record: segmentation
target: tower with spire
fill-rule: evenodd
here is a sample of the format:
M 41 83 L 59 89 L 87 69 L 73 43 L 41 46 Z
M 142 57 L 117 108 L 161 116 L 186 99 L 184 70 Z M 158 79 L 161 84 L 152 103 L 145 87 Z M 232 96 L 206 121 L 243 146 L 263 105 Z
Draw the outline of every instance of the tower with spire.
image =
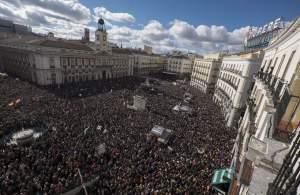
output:
M 98 28 L 95 33 L 95 42 L 97 46 L 97 50 L 104 51 L 105 51 L 109 50 L 109 46 L 107 38 L 107 33 L 104 20 L 101 17 L 98 21 Z

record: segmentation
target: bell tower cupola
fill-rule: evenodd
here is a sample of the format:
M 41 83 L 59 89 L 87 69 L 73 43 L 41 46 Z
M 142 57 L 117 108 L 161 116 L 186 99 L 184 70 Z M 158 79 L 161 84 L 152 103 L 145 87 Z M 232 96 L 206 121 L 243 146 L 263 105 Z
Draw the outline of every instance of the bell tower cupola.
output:
M 103 32 L 106 31 L 105 24 L 104 20 L 101 18 L 98 20 L 98 30 Z
M 99 50 L 103 51 L 108 50 L 108 46 L 109 46 L 107 38 L 107 33 L 105 25 L 105 23 L 104 19 L 100 18 L 98 21 L 98 28 L 95 33 L 95 43 L 96 43 L 98 47 L 98 51 Z

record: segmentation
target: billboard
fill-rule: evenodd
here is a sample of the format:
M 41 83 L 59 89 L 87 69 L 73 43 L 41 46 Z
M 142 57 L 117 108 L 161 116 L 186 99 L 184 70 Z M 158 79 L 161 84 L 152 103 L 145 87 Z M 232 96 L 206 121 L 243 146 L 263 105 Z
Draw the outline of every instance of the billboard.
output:
M 284 23 L 282 19 L 283 18 L 277 18 L 277 19 L 266 24 L 260 27 L 250 27 L 248 33 L 247 33 L 244 46 L 245 46 L 245 50 L 257 49 L 267 47 L 269 43 L 273 38 L 277 36 L 280 31 L 284 28 Z

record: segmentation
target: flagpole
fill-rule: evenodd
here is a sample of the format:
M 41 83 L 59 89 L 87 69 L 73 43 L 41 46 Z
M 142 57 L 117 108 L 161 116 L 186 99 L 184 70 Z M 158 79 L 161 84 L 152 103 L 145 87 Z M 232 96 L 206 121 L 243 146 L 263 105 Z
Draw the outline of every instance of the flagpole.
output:
M 83 182 L 83 179 L 79 168 L 77 169 L 80 177 L 82 187 L 83 187 L 85 195 L 88 195 L 88 193 L 85 186 Z

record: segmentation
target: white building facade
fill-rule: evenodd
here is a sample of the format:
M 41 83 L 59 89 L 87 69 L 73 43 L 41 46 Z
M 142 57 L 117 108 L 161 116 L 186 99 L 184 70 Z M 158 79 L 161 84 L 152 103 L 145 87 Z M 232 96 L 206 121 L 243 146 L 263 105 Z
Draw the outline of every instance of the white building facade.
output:
M 134 70 L 134 75 L 138 76 L 141 75 L 147 75 L 153 73 L 157 73 L 163 71 L 165 64 L 167 63 L 165 57 L 160 55 L 147 52 L 140 49 L 141 50 L 132 49 L 131 52 L 133 56 Z
M 95 34 L 97 38 L 95 43 L 90 42 L 86 43 L 82 43 L 81 41 L 72 41 L 60 39 L 52 37 L 41 37 L 29 36 L 17 37 L 10 39 L 0 41 L 0 54 L 2 71 L 43 86 L 50 85 L 57 85 L 95 80 L 104 80 L 129 76 L 133 76 L 133 59 L 128 55 L 124 55 L 119 52 L 112 52 L 112 48 L 108 47 L 107 36 L 103 20 L 99 21 L 98 29 Z
M 261 62 L 263 56 L 263 52 L 258 51 L 256 52 L 246 53 L 244 54 L 232 55 L 224 57 L 222 63 L 217 82 L 215 89 L 213 100 L 220 106 L 227 122 L 227 126 L 231 127 L 236 125 L 241 113 L 242 109 L 245 105 L 248 95 L 250 86 L 253 81 L 253 75 L 258 72 Z
M 113 74 L 113 78 L 117 78 L 129 76 L 133 76 L 134 74 L 134 58 L 128 50 L 120 48 L 113 48 L 112 51 L 114 58 L 116 58 L 115 62 L 119 61 L 116 59 L 122 60 L 121 64 L 120 62 L 113 66 L 112 72 Z
M 167 69 L 165 69 L 169 72 L 173 72 L 182 75 L 189 74 L 187 75 L 191 74 L 193 66 L 193 60 L 190 58 L 186 56 L 182 55 L 178 56 L 171 56 L 168 58 L 168 62 Z
M 232 164 L 235 168 L 236 176 L 232 183 L 230 195 L 240 194 L 242 195 L 251 194 L 300 194 L 299 183 L 295 182 L 300 180 L 300 175 L 298 170 L 299 164 L 299 152 L 300 138 L 295 135 L 293 146 L 289 146 L 291 135 L 299 129 L 300 117 L 300 17 L 287 28 L 271 41 L 270 45 L 265 49 L 265 53 L 259 73 L 255 76 L 255 82 L 247 107 L 245 114 L 239 125 L 239 131 L 233 152 L 234 156 Z M 268 150 L 261 150 L 266 147 Z M 259 174 L 264 172 L 264 176 Z M 267 179 L 258 179 L 264 177 Z
M 193 71 L 192 70 L 190 85 L 198 89 L 204 93 L 213 94 L 216 82 L 217 82 L 219 72 L 222 61 L 222 55 L 218 54 L 213 54 L 215 55 L 210 54 L 212 55 L 207 55 L 202 58 L 195 58 L 194 62 Z

